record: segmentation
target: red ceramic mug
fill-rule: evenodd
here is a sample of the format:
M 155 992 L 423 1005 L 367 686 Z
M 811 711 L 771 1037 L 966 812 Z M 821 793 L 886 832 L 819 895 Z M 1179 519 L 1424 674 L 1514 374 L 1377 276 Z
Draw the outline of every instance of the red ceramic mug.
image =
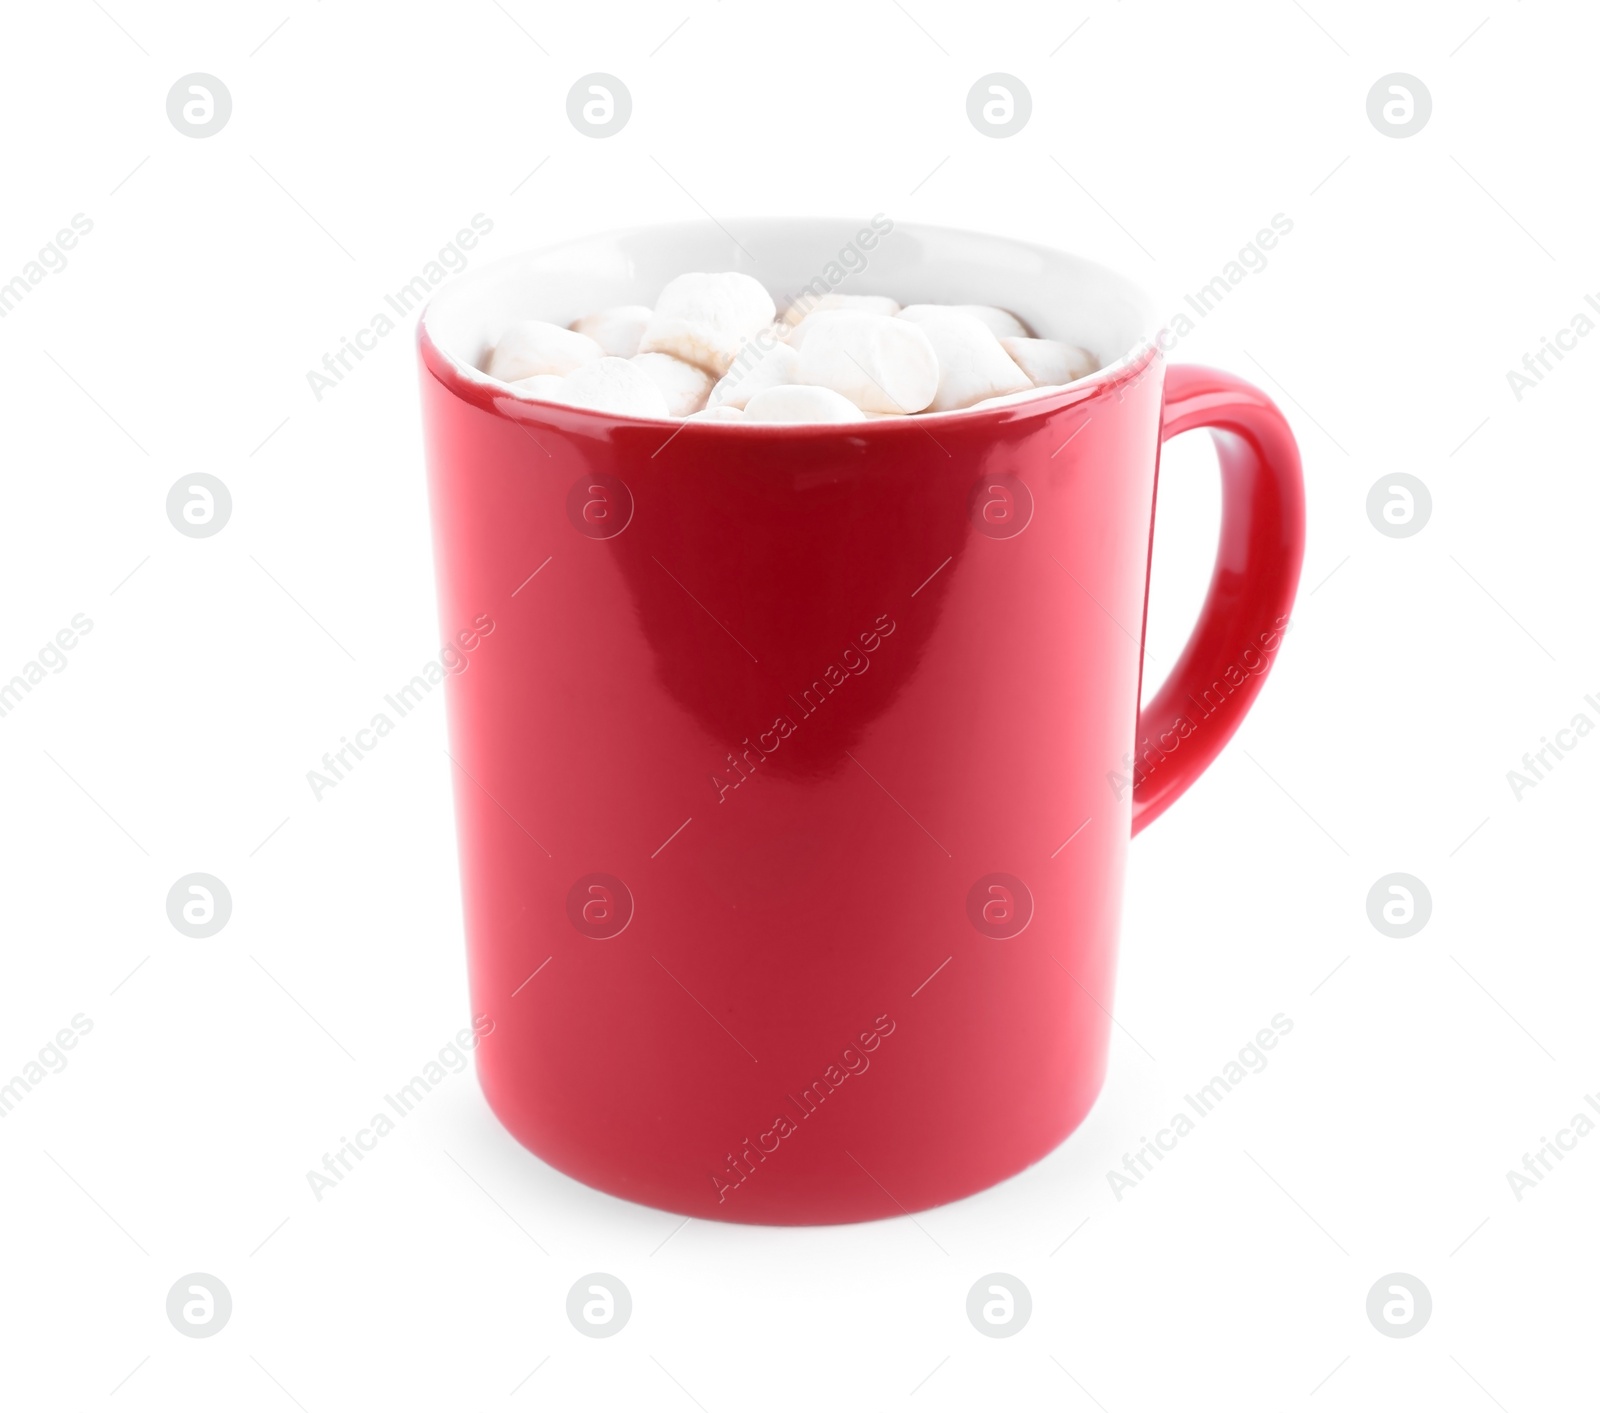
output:
M 494 1021 L 477 1054 L 483 1092 L 510 1133 L 546 1162 L 592 1187 L 677 1213 L 749 1223 L 831 1223 L 894 1216 L 973 1194 L 1038 1161 L 1075 1129 L 1094 1102 L 1105 1073 L 1125 850 L 1221 750 L 1261 686 L 1286 626 L 1302 559 L 1303 501 L 1298 452 L 1286 422 L 1265 395 L 1224 372 L 1164 365 L 1158 327 L 1138 290 L 1094 264 L 1018 241 L 876 220 L 661 226 L 586 239 L 484 268 L 440 292 L 420 325 L 423 399 L 443 631 L 464 665 L 449 679 L 450 725 L 473 1009 Z M 652 421 L 520 400 L 476 370 L 505 323 L 649 302 L 679 272 L 745 269 L 781 296 L 808 287 L 1000 306 L 1099 355 L 1103 370 L 1056 393 L 992 408 L 855 424 L 799 426 Z M 1217 440 L 1223 479 L 1221 546 L 1200 621 L 1168 681 L 1140 708 L 1141 651 L 1160 443 L 1201 426 Z

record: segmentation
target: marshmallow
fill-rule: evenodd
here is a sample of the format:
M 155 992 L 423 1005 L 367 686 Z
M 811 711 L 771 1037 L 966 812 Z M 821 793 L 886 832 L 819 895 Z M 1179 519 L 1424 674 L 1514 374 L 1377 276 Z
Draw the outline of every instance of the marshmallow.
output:
M 540 374 L 565 375 L 602 357 L 603 351 L 595 339 L 544 321 L 528 320 L 514 323 L 503 333 L 494 350 L 486 370 L 490 376 L 506 382 L 518 381 Z
M 1100 365 L 1095 357 L 1080 347 L 1055 340 L 1018 337 L 1001 337 L 1000 345 L 1036 387 L 1061 385 L 1093 373 Z
M 937 317 L 928 317 L 915 326 L 927 337 L 937 356 L 939 372 L 937 390 L 926 410 L 938 412 L 962 409 L 984 399 L 1032 388 L 1030 380 L 1000 345 L 993 333 L 975 315 L 944 311 Z
M 953 313 L 965 314 L 976 318 L 992 331 L 996 337 L 1025 337 L 1030 333 L 1023 323 L 1007 311 L 991 306 L 965 305 L 917 304 L 907 306 L 900 311 L 899 317 L 919 322 Z
M 1033 337 L 1016 315 L 992 305 L 899 304 L 888 296 L 801 291 L 778 318 L 773 299 L 758 281 L 740 272 L 681 274 L 663 289 L 653 309 L 640 304 L 611 307 L 580 317 L 567 329 L 537 319 L 511 322 L 483 366 L 516 397 L 647 418 L 777 422 L 861 421 L 1007 404 L 1061 389 L 1099 369 L 1095 355 L 1068 342 Z
M 783 332 L 781 336 L 783 341 L 792 348 L 800 348 L 812 330 L 848 311 L 836 310 L 824 310 L 808 315 L 798 323 L 791 326 L 779 325 Z
M 641 339 L 640 352 L 666 352 L 719 376 L 727 371 L 744 340 L 774 322 L 776 310 L 769 292 L 753 277 L 735 271 L 715 274 L 693 273 L 677 276 L 663 289 Z
M 563 381 L 560 400 L 569 405 L 629 416 L 663 419 L 670 417 L 666 396 L 645 371 L 629 360 L 606 356 L 575 371 Z
M 802 293 L 791 303 L 782 316 L 782 322 L 789 327 L 797 325 L 813 313 L 836 310 L 877 314 L 892 317 L 901 312 L 898 302 L 885 296 L 840 294 L 831 292 L 819 296 L 811 293 Z
M 511 390 L 519 396 L 538 400 L 558 402 L 563 401 L 563 392 L 566 380 L 563 376 L 555 374 L 538 374 L 511 383 Z
M 798 382 L 799 354 L 785 343 L 760 336 L 746 343 L 726 373 L 711 390 L 707 406 L 723 405 L 743 409 L 753 395 L 767 388 Z
M 628 361 L 642 370 L 661 391 L 666 399 L 669 415 L 676 417 L 686 416 L 703 408 L 712 386 L 711 376 L 697 367 L 665 353 L 651 352 L 636 355 Z
M 906 413 L 920 411 L 929 406 L 941 384 L 941 362 L 926 331 L 917 324 L 882 315 L 843 311 L 826 313 L 807 334 L 798 354 L 799 382 L 830 388 L 846 397 L 861 410 Z
M 828 388 L 816 386 L 786 385 L 768 388 L 755 394 L 746 406 L 745 419 L 752 422 L 781 423 L 833 423 L 865 420 L 863 413 L 853 402 Z
M 973 411 L 1013 405 L 1041 399 L 1047 394 L 1063 390 L 1063 385 L 1054 386 L 1044 385 L 1013 393 L 987 398 L 971 404 L 963 410 Z
M 618 306 L 576 320 L 569 328 L 593 339 L 608 356 L 630 358 L 638 353 L 641 337 L 652 315 L 650 307 L 639 305 Z

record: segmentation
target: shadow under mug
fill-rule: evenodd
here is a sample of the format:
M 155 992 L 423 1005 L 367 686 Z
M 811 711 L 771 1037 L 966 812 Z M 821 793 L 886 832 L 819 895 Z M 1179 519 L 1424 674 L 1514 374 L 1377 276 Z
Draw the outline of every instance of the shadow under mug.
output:
M 484 267 L 440 291 L 418 329 L 442 630 L 466 662 L 448 681 L 450 730 L 473 1013 L 493 1023 L 478 1049 L 479 1078 L 493 1111 L 520 1142 L 558 1170 L 603 1191 L 682 1214 L 749 1223 L 837 1223 L 909 1213 L 983 1190 L 1048 1155 L 1085 1117 L 1105 1077 L 1124 862 L 1130 837 L 1164 811 L 1221 750 L 1259 691 L 1283 638 L 1300 570 L 1304 518 L 1299 456 L 1285 419 L 1262 393 L 1226 373 L 1163 363 L 1164 338 L 1137 288 L 1090 262 L 1018 241 L 876 219 L 680 224 L 596 236 Z M 650 302 L 672 276 L 695 270 L 746 270 L 779 295 L 808 287 L 1012 308 L 1042 334 L 1089 346 L 1105 366 L 1055 393 L 985 409 L 847 424 L 787 426 L 636 419 L 519 399 L 477 369 L 512 319 L 570 320 L 613 305 Z M 1142 641 L 1161 442 L 1202 426 L 1216 439 L 1223 483 L 1221 544 L 1200 620 L 1168 680 L 1140 707 Z

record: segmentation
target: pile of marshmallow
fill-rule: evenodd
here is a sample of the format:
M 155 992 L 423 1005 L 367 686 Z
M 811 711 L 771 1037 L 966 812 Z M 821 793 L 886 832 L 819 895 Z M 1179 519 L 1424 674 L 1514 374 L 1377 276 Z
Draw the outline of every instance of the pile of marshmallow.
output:
M 537 320 L 516 321 L 498 339 L 484 370 L 520 397 L 645 418 L 795 423 L 844 422 L 973 408 L 1059 388 L 1098 369 L 1095 356 L 1069 343 L 1031 337 L 1020 319 L 1000 308 L 974 305 L 899 304 L 888 297 L 831 293 L 801 295 L 779 317 L 773 297 L 757 280 L 740 272 L 682 274 L 664 287 L 654 307 L 621 306 L 580 318 L 568 328 Z

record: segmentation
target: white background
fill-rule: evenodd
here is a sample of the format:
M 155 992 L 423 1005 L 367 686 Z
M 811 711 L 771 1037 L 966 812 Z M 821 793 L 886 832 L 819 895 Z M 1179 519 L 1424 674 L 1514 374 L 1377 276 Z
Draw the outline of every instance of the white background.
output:
M 5 281 L 81 211 L 94 230 L 0 325 L 5 441 L 0 680 L 18 672 L 78 612 L 95 627 L 0 726 L 5 894 L 0 1080 L 81 1012 L 94 1029 L 0 1124 L 2 1400 L 17 1408 L 649 1407 L 924 1407 L 1573 1408 L 1591 1391 L 1600 1134 L 1517 1201 L 1505 1176 L 1600 1090 L 1594 1004 L 1594 737 L 1516 801 L 1505 773 L 1600 694 L 1593 605 L 1595 337 L 1518 402 L 1505 375 L 1599 291 L 1593 103 L 1597 18 L 1578 5 L 1076 4 L 1031 8 L 893 0 L 422 7 L 74 0 L 7 11 Z M 479 211 L 495 223 L 473 263 L 583 232 L 658 219 L 883 211 L 895 219 L 975 226 L 1083 252 L 1134 274 L 1175 310 L 1280 211 L 1294 230 L 1177 352 L 1256 380 L 1284 406 L 1305 452 L 1310 530 L 1296 624 L 1256 710 L 1218 764 L 1132 851 L 1109 1082 L 1089 1121 L 1047 1161 L 990 1193 L 909 1219 L 844 1229 L 764 1230 L 681 1220 L 586 1190 L 528 1156 L 492 1120 L 469 1074 L 454 1076 L 342 1186 L 316 1203 L 303 1176 L 468 1019 L 443 707 L 436 695 L 318 804 L 304 774 L 438 650 L 411 327 L 400 328 L 319 404 L 304 377 Z M 1175 658 L 1208 574 L 1218 501 L 1208 444 L 1191 437 L 1164 466 L 1147 681 Z M 1279 1011 L 1295 1022 L 1269 1063 L 1120 1202 L 1105 1175 Z M 565 1317 L 567 1288 L 591 1270 L 625 1281 L 635 1309 L 616 1339 L 585 1340 Z M 1366 1292 L 1386 1272 L 1411 1273 L 1432 1291 L 1433 1317 L 1415 1338 L 1385 1339 L 1366 1318 Z M 164 515 L 168 487 L 203 470 L 231 488 L 233 518 L 215 539 L 182 538 Z M 567 88 L 595 69 L 621 76 L 634 97 L 630 125 L 601 142 L 566 120 Z M 183 1339 L 164 1315 L 168 1287 L 194 1270 L 221 1278 L 235 1309 L 215 1339 Z M 964 1314 L 968 1287 L 994 1270 L 1028 1285 L 1034 1315 L 1015 1339 L 983 1339 Z M 224 879 L 235 911 L 219 936 L 191 941 L 167 922 L 167 889 L 195 870 Z M 992 70 L 1021 77 L 1035 107 L 1020 135 L 987 139 L 966 118 L 967 89 Z M 164 110 L 174 80 L 203 70 L 228 85 L 232 120 L 205 141 L 179 135 Z M 1432 520 L 1411 539 L 1381 536 L 1364 509 L 1373 482 L 1404 470 L 1431 488 Z M 1368 122 L 1367 90 L 1395 70 L 1421 77 L 1435 104 L 1424 131 L 1396 141 Z M 1424 931 L 1395 941 L 1367 921 L 1367 890 L 1391 871 L 1422 878 L 1434 903 Z

